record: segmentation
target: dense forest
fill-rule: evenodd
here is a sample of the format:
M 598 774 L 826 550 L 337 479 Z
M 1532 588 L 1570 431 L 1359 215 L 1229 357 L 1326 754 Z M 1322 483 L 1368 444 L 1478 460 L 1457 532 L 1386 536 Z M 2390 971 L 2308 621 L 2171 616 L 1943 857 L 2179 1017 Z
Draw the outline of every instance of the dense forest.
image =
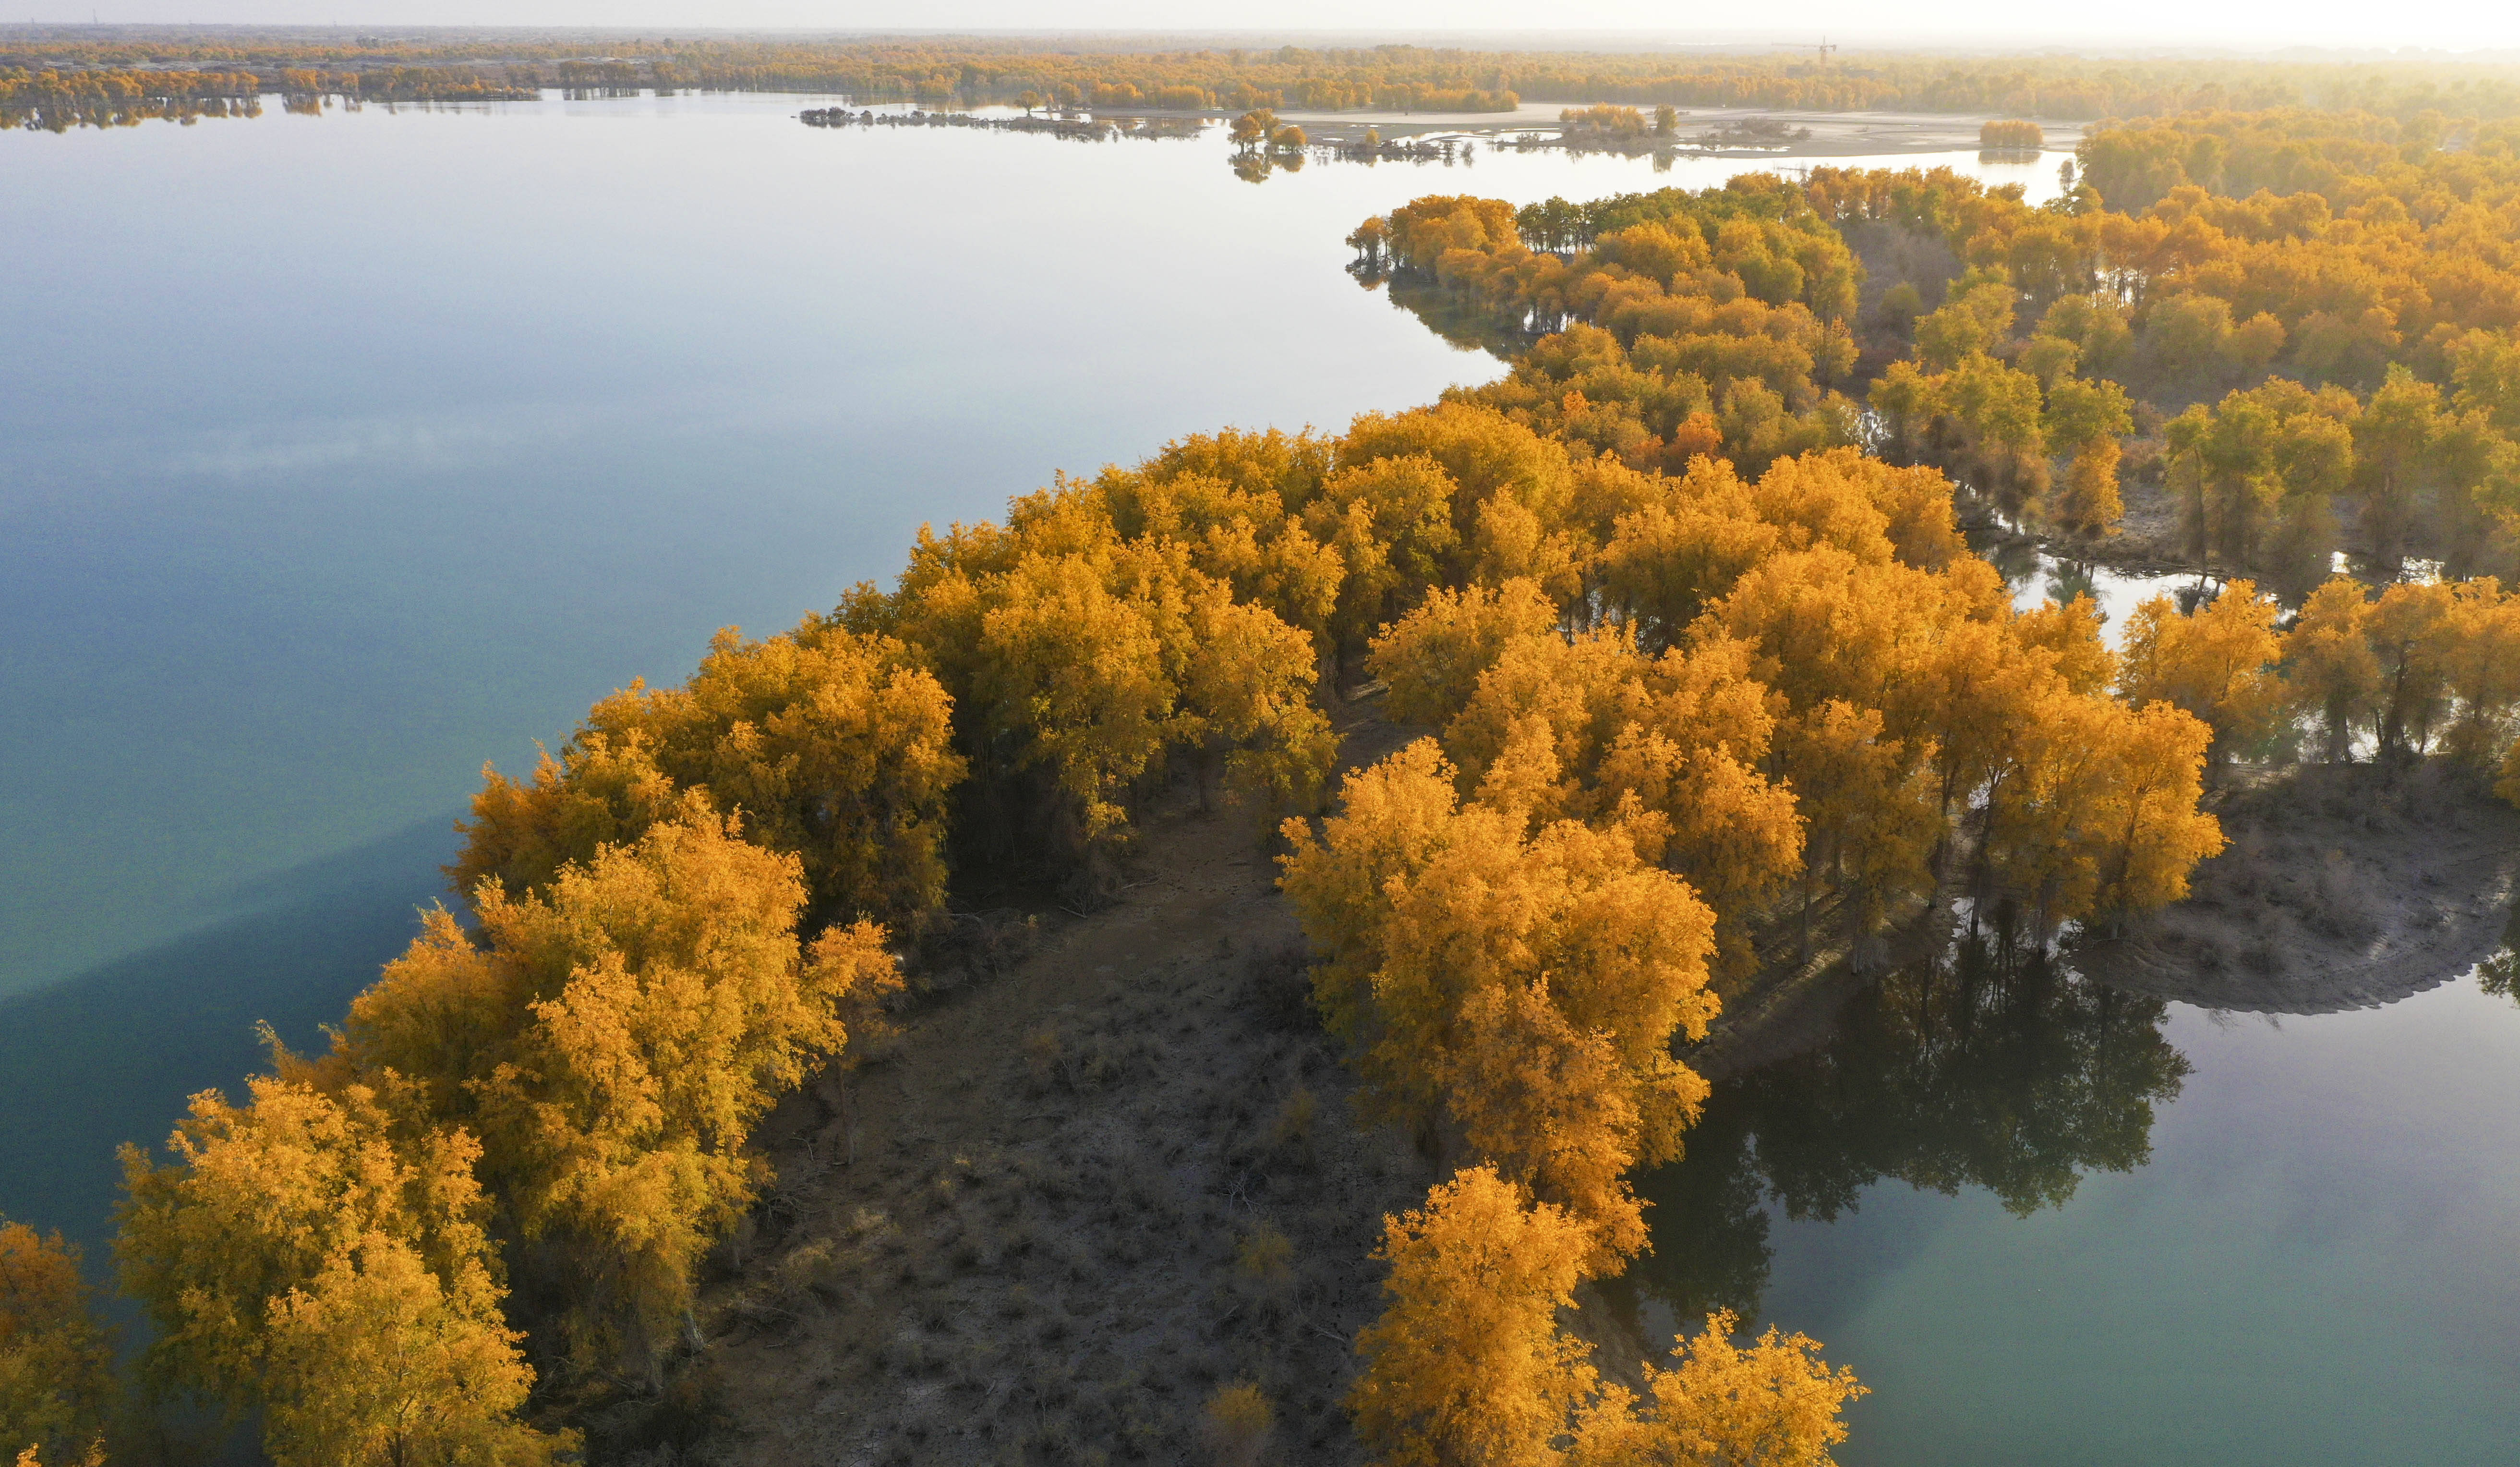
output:
M 918 88 L 956 56 L 961 89 L 1164 85 L 1292 97 L 1312 81 L 1689 102 L 1688 87 L 1829 85 L 1826 105 L 1995 106 L 2011 113 L 2229 98 L 2287 107 L 2177 114 L 2094 130 L 2056 207 L 1949 174 L 1831 169 L 1578 204 L 1423 198 L 1357 229 L 1361 269 L 1515 357 L 1505 381 L 1327 434 L 1223 430 L 1012 500 L 1003 521 L 922 530 L 899 575 L 759 640 L 726 629 L 687 680 L 612 694 L 525 777 L 485 769 L 440 906 L 313 1054 L 281 1045 L 240 1097 L 204 1091 L 160 1147 L 126 1147 L 114 1267 L 148 1326 L 131 1381 L 68 1244 L 0 1224 L 0 1437 L 22 1465 L 172 1460 L 217 1430 L 250 1427 L 282 1466 L 564 1461 L 606 1401 L 666 1398 L 708 1332 L 701 1276 L 778 1185 L 754 1133 L 779 1098 L 880 1046 L 968 924 L 951 897 L 983 882 L 1081 912 L 1114 898 L 1151 809 L 1172 798 L 1249 823 L 1308 939 L 1309 1012 L 1344 1051 L 1368 1119 L 1413 1137 L 1448 1175 L 1380 1228 L 1385 1301 L 1346 1398 L 1357 1442 L 1388 1463 L 1824 1463 L 1863 1386 L 1800 1335 L 1739 1336 L 1738 1291 L 1684 1280 L 1706 1308 L 1665 1362 L 1607 1371 L 1566 1316 L 1581 1285 L 1621 1277 L 1647 1243 L 1637 1176 L 1700 1129 L 1740 1144 L 1679 1049 L 1775 976 L 1836 967 L 1879 979 L 1902 943 L 1963 903 L 1975 950 L 2046 952 L 2177 902 L 2225 839 L 2213 792 L 2286 761 L 2433 760 L 2520 803 L 2520 595 L 2504 591 L 2520 511 L 2520 168 L 2498 92 L 2384 69 L 1885 62 L 1875 76 L 1743 63 L 1688 79 L 1633 69 L 1573 81 L 1575 59 L 1417 53 L 1034 57 L 945 46 L 753 56 L 756 82 Z M 1841 1145 L 1761 1155 L 1796 1207 L 1816 1213 L 1872 1174 L 1970 1179 L 2021 1208 L 2070 1189 L 2077 1160 L 2139 1157 L 2134 1115 L 2179 1077 L 2142 1001 L 2023 987 L 2019 1031 L 2115 1033 L 2112 1109 L 2050 1148 L 1989 1156 L 1932 1134 L 1859 1142 L 1881 1103 L 1786 1080 L 1749 1103 Z M 2177 542 L 2220 586 L 2138 608 L 2113 649 L 2090 597 L 2024 610 L 1962 535 L 1964 515 L 2104 548 L 2133 463 L 2178 504 Z M 1368 697 L 1416 737 L 1345 774 L 1328 708 Z M 1857 1042 L 1928 1031 L 1935 995 L 1894 980 L 1855 1017 Z M 2018 1052 L 2000 1026 L 1934 1057 L 1953 1090 Z M 1245 1382 L 1210 1397 L 1209 1420 L 1266 1420 L 1270 1403 Z M 2300 111 L 2314 78 L 2374 111 Z
M 1349 238 L 1369 281 L 1386 275 L 1442 329 L 1496 345 L 1516 363 L 1507 382 L 1462 395 L 1637 466 L 1675 472 L 1709 451 L 1753 470 L 1781 454 L 1846 444 L 1949 472 L 1972 502 L 2039 532 L 2097 547 L 2119 527 L 2130 465 L 2177 501 L 2176 553 L 2189 565 L 2257 579 L 2298 607 L 2346 550 L 2392 576 L 2411 560 L 2437 561 L 2454 581 L 2520 572 L 2520 164 L 2512 127 L 2291 111 L 2145 119 L 2096 130 L 2082 144 L 2074 191 L 2044 208 L 1952 173 L 1814 167 L 1801 181 L 1747 174 L 1722 190 L 1511 206 L 1474 198 L 1428 198 L 1366 222 Z
M 28 126 L 109 125 L 153 116 L 229 115 L 243 87 L 292 96 L 397 101 L 496 99 L 549 86 L 589 93 L 642 89 L 841 93 L 853 100 L 945 106 L 1022 103 L 1108 111 L 1369 110 L 1418 112 L 1511 112 L 1522 102 L 1833 111 L 1904 111 L 2084 119 L 2215 109 L 2362 111 L 2394 118 L 2496 119 L 2520 115 L 2520 81 L 2508 66 L 2448 62 L 2280 62 L 2253 59 L 1958 58 L 1896 52 L 1856 53 L 1834 61 L 1774 55 L 1491 52 L 1411 46 L 1141 49 L 1124 41 L 1045 43 L 1027 38 L 678 39 L 618 33 L 425 32 L 394 39 L 165 30 L 99 38 L 75 28 L 32 32 L 0 42 L 0 121 Z

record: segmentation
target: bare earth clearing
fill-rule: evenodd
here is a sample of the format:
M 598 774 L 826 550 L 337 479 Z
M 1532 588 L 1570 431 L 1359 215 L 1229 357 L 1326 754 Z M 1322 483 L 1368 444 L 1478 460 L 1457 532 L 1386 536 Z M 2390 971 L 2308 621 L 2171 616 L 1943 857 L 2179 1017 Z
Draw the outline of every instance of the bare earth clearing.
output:
M 1339 1400 L 1353 1370 L 1352 1338 L 1380 1308 L 1373 1250 L 1382 1215 L 1420 1203 L 1435 1173 L 1401 1135 L 1357 1127 L 1347 1103 L 1353 1082 L 1308 1009 L 1299 936 L 1249 820 L 1229 810 L 1202 816 L 1190 802 L 1148 819 L 1127 888 L 1114 906 L 1045 932 L 1032 955 L 915 1010 L 891 1054 L 785 1106 L 763 1137 L 782 1181 L 733 1277 L 714 1291 L 703 1313 L 723 1332 L 705 1352 L 728 1430 L 705 1459 L 745 1464 L 1197 1460 L 1204 1402 L 1222 1384 L 1255 1381 L 1276 1404 L 1276 1455 L 1332 1463 L 1358 1458 Z M 1351 705 L 1348 757 L 1369 761 L 1400 743 L 1397 732 Z

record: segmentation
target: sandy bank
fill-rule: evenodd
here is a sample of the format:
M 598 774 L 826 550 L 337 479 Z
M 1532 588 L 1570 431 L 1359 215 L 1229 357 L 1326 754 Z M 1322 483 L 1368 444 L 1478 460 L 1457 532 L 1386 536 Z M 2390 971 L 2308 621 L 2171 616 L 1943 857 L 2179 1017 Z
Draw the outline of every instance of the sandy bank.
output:
M 2520 891 L 2520 812 L 2494 799 L 2470 776 L 2437 765 L 2403 769 L 2312 765 L 2232 795 L 2219 810 L 2230 848 L 2196 870 L 2189 898 L 2132 925 L 2122 939 L 2091 942 L 2071 954 L 2074 968 L 2111 985 L 2214 1009 L 2279 1014 L 2314 1014 L 2383 1005 L 2456 979 L 2503 946 Z

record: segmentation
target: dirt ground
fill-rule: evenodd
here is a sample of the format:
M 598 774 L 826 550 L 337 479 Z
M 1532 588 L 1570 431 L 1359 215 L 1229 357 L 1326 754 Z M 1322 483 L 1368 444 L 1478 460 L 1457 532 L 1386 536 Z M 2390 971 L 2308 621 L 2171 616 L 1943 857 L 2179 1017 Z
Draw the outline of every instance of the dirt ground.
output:
M 1257 1383 L 1276 1412 L 1269 1459 L 1335 1463 L 1359 1459 L 1340 1400 L 1354 1370 L 1353 1338 L 1379 1310 L 1378 1271 L 1371 1261 L 1383 1214 L 1419 1204 L 1436 1175 L 1401 1135 L 1353 1123 L 1350 1077 L 1308 1008 L 1300 937 L 1250 821 L 1183 802 L 1148 819 L 1125 890 L 1108 909 L 1047 926 L 1003 972 L 947 974 L 951 992 L 909 1013 L 889 1054 L 783 1107 L 763 1135 L 781 1183 L 701 1311 L 713 1338 L 698 1367 L 713 1380 L 720 1432 L 684 1459 L 750 1465 L 1205 1460 L 1205 1404 L 1223 1385 Z M 1400 736 L 1357 708 L 1346 752 L 1353 762 L 1380 756 Z
M 2218 811 L 2229 844 L 2225 853 L 2199 866 L 2188 898 L 2132 926 L 2122 940 L 2094 942 L 2074 953 L 2074 967 L 2106 983 L 2214 1009 L 2281 1014 L 2311 1014 L 2383 1005 L 2457 978 L 2503 946 L 2520 891 L 2520 812 L 2486 793 L 2474 776 L 2435 763 L 2417 767 L 2308 766 L 2234 793 Z

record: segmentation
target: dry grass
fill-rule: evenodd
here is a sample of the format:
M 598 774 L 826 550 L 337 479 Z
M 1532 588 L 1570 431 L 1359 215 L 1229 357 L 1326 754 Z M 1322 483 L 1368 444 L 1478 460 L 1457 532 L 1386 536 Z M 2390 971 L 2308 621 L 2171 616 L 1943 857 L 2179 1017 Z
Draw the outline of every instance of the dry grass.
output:
M 788 1103 L 762 1133 L 780 1182 L 727 1247 L 701 1314 L 708 1344 L 683 1370 L 714 1385 L 714 1433 L 647 1459 L 741 1464 L 1356 1461 L 1341 1399 L 1355 1367 L 1351 1341 L 1380 1304 L 1372 1253 L 1383 1214 L 1418 1203 L 1434 1176 L 1401 1138 L 1351 1123 L 1351 1079 L 1309 1010 L 1303 949 L 1247 821 L 1228 812 L 1202 818 L 1187 797 L 1152 818 L 1112 904 L 1082 919 L 1059 914 L 962 924 L 949 971 L 918 975 L 919 999 L 887 1056 Z M 1353 752 L 1374 757 L 1394 737 L 1372 724 Z
M 2311 1014 L 2387 1003 L 2458 976 L 2498 946 L 2520 880 L 2520 814 L 2486 792 L 2474 775 L 2436 759 L 2418 766 L 2309 765 L 2233 792 L 2219 810 L 2229 848 L 2193 874 L 2190 898 L 2131 926 L 2122 940 L 2091 942 L 2074 957 L 2078 968 L 2110 983 L 2218 1009 Z

